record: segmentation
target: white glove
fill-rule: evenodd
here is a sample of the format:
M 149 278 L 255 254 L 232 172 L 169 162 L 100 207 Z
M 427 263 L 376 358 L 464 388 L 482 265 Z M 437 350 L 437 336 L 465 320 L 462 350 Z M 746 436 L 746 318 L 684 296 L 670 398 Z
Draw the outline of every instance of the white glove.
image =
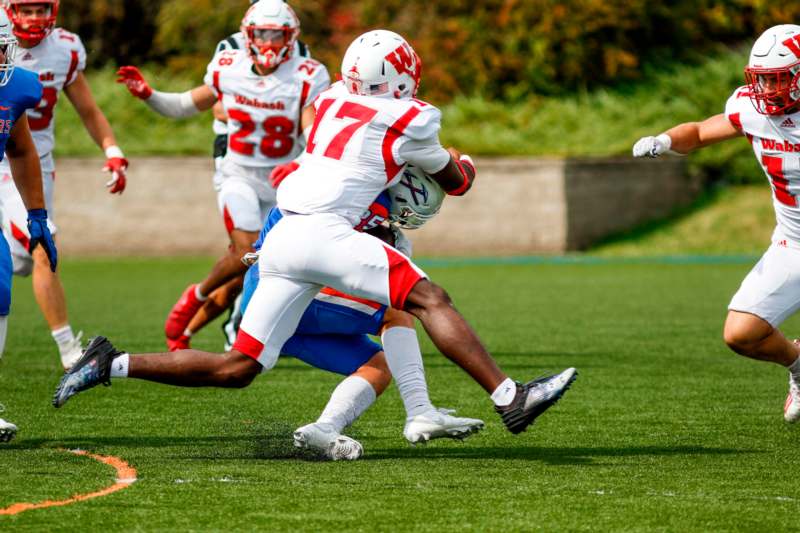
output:
M 652 136 L 644 137 L 637 141 L 633 147 L 633 157 L 649 157 L 654 158 L 668 152 L 675 153 L 671 151 L 672 140 L 670 136 L 666 134 L 661 134 L 655 137 Z

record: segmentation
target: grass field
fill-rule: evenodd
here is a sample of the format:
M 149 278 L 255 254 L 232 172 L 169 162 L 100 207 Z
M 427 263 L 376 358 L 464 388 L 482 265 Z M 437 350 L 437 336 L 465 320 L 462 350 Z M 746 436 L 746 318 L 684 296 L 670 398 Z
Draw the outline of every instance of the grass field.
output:
M 59 375 L 53 345 L 32 300 L 28 280 L 17 280 L 7 353 L 0 366 L 0 398 L 9 409 L 3 416 L 22 426 L 18 440 L 0 448 L 0 509 L 13 503 L 64 499 L 74 494 L 96 491 L 114 482 L 110 467 L 60 452 L 58 448 L 79 448 L 124 459 L 138 470 L 139 481 L 123 491 L 89 501 L 0 518 L 0 530 L 301 530 L 472 530 L 787 531 L 796 529 L 800 500 L 796 478 L 798 429 L 784 425 L 781 410 L 786 390 L 785 371 L 734 356 L 721 344 L 720 331 L 727 301 L 750 266 L 748 261 L 667 262 L 602 259 L 561 264 L 547 261 L 492 265 L 428 262 L 428 273 L 447 287 L 505 369 L 520 380 L 575 365 L 582 374 L 562 402 L 518 438 L 505 433 L 484 393 L 422 340 L 433 402 L 488 421 L 486 431 L 462 443 L 441 441 L 411 449 L 402 438 L 402 406 L 394 387 L 350 430 L 366 446 L 364 459 L 353 463 L 324 463 L 294 450 L 290 431 L 315 418 L 338 379 L 289 360 L 242 391 L 189 390 L 125 380 L 81 394 L 57 412 L 48 404 Z M 64 261 L 63 276 L 70 298 L 72 323 L 90 334 L 103 333 L 127 351 L 160 350 L 162 318 L 186 281 L 201 276 L 209 260 L 170 260 Z M 221 339 L 215 327 L 198 337 L 197 347 L 215 349 Z M 785 331 L 797 334 L 800 322 L 792 318 Z

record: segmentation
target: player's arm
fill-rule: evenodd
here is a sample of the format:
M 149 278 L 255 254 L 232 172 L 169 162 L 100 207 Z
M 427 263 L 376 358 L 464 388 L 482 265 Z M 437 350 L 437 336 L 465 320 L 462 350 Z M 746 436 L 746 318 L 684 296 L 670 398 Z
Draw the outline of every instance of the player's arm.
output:
M 472 159 L 467 155 L 462 155 L 459 151 L 452 147 L 445 150 L 440 143 L 438 137 L 420 140 L 410 140 L 402 144 L 399 149 L 399 155 L 405 161 L 420 168 L 440 185 L 448 195 L 459 196 L 465 194 L 471 187 L 477 173 Z
M 144 101 L 151 109 L 164 116 L 171 118 L 182 118 L 189 117 L 212 108 L 218 99 L 213 90 L 205 84 L 183 93 L 170 93 L 153 90 L 146 81 L 138 68 L 131 66 L 122 66 L 117 73 L 117 82 L 125 85 L 132 95 Z
M 671 153 L 684 156 L 694 150 L 742 135 L 742 132 L 737 129 L 724 114 L 718 114 L 700 122 L 689 122 L 678 125 L 655 137 L 645 137 L 636 142 L 633 148 L 633 157 L 656 157 L 664 153 Z
M 55 245 L 47 225 L 47 213 L 45 207 L 41 170 L 39 156 L 32 138 L 26 114 L 24 112 L 17 120 L 12 129 L 6 145 L 6 152 L 14 181 L 24 204 L 28 211 L 29 251 L 32 252 L 37 245 L 42 245 L 49 259 L 51 270 L 55 273 L 57 262 L 57 253 Z
M 223 122 L 227 122 L 228 118 L 227 114 L 222 103 L 217 101 L 212 107 L 212 113 L 215 119 Z

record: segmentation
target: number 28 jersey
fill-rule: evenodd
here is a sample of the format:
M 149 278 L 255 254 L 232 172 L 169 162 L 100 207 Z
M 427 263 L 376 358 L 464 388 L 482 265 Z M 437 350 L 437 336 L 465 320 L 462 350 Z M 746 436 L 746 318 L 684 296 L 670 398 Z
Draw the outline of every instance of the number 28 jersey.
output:
M 49 156 L 53 150 L 55 142 L 54 133 L 54 109 L 62 90 L 74 82 L 78 74 L 84 70 L 86 65 L 86 51 L 78 36 L 61 28 L 57 28 L 37 45 L 29 49 L 18 47 L 16 51 L 15 65 L 36 73 L 43 87 L 42 98 L 37 106 L 27 111 L 28 119 L 33 139 L 42 162 L 43 171 L 50 172 L 54 170 L 52 160 Z
M 440 145 L 438 138 L 441 122 L 441 113 L 436 107 L 416 99 L 398 99 L 350 94 L 340 81 L 316 99 L 316 119 L 309 137 L 305 155 L 300 167 L 282 182 L 277 194 L 278 206 L 282 209 L 302 214 L 335 213 L 345 218 L 355 227 L 361 216 L 380 193 L 399 179 L 408 160 L 403 151 L 404 145 L 418 144 L 433 147 L 444 155 L 445 159 L 430 168 L 422 167 L 427 171 L 439 171 L 449 159 L 449 155 Z
M 800 244 L 800 202 L 797 197 L 800 193 L 800 113 L 775 116 L 763 115 L 757 111 L 750 100 L 747 86 L 736 89 L 726 104 L 725 114 L 732 125 L 745 134 L 751 144 L 757 160 L 770 182 L 773 192 L 773 201 L 778 227 L 787 238 Z
M 302 152 L 300 117 L 302 110 L 313 102 L 330 84 L 329 75 L 324 65 L 312 59 L 295 56 L 267 76 L 261 76 L 254 72 L 252 61 L 245 50 L 225 50 L 218 53 L 209 64 L 204 81 L 219 97 L 227 114 L 228 146 L 226 158 L 240 165 L 252 167 L 272 167 L 292 161 Z

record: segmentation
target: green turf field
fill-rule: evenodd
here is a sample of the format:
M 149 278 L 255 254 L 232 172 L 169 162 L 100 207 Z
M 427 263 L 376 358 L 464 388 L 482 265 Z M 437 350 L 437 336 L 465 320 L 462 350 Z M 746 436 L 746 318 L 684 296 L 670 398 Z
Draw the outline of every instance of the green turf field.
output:
M 505 432 L 484 393 L 422 340 L 433 402 L 488 421 L 486 430 L 463 443 L 440 441 L 411 449 L 401 437 L 403 409 L 394 387 L 350 430 L 366 446 L 364 459 L 353 463 L 323 463 L 291 448 L 291 430 L 316 418 L 338 378 L 287 360 L 242 391 L 189 390 L 125 380 L 78 395 L 59 411 L 48 404 L 59 375 L 54 347 L 32 300 L 28 280 L 17 281 L 6 356 L 0 364 L 0 399 L 9 409 L 3 415 L 22 427 L 17 440 L 0 448 L 0 509 L 13 503 L 64 499 L 75 493 L 93 492 L 113 483 L 113 469 L 85 458 L 69 456 L 57 448 L 77 448 L 122 458 L 138 470 L 139 481 L 121 492 L 73 505 L 0 516 L 0 530 L 380 530 L 490 530 L 795 531 L 800 503 L 796 472 L 800 428 L 786 427 L 781 416 L 787 385 L 784 370 L 731 355 L 719 339 L 726 304 L 750 266 L 749 260 L 663 261 L 601 260 L 494 264 L 427 263 L 429 273 L 446 287 L 506 370 L 520 380 L 575 365 L 581 373 L 570 393 L 526 433 L 516 437 Z M 186 282 L 205 273 L 210 260 L 64 261 L 63 270 L 74 325 L 90 334 L 104 333 L 123 349 L 134 351 L 160 350 L 162 319 Z M 221 340 L 216 327 L 197 338 L 197 347 L 216 349 Z M 793 318 L 785 326 L 789 335 L 800 332 L 800 322 Z

